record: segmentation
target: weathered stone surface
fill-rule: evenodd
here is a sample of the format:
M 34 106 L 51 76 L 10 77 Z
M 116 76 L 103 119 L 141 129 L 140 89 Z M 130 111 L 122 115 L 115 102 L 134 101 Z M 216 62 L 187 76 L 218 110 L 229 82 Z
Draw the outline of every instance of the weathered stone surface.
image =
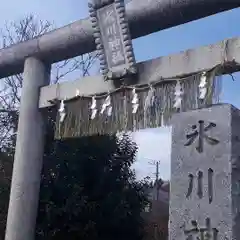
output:
M 97 51 L 100 62 L 100 69 L 102 74 L 106 80 L 117 80 L 125 78 L 128 75 L 135 75 L 137 72 L 136 63 L 132 45 L 128 22 L 126 18 L 124 0 L 95 0 L 93 4 L 89 3 L 89 9 L 92 26 L 94 30 L 94 34 L 96 46 Z
M 99 8 L 100 8 L 106 5 L 110 4 L 114 2 L 114 0 L 90 0 L 89 2 L 93 4 L 96 9 Z
M 172 118 L 172 141 L 171 174 L 170 210 L 169 237 L 170 240 L 197 239 L 218 239 L 231 240 L 240 239 L 240 132 L 240 111 L 230 105 L 224 104 L 220 104 L 206 109 L 201 109 L 189 112 L 177 114 Z M 210 236 L 206 235 L 208 227 Z M 195 228 L 195 232 L 187 231 Z

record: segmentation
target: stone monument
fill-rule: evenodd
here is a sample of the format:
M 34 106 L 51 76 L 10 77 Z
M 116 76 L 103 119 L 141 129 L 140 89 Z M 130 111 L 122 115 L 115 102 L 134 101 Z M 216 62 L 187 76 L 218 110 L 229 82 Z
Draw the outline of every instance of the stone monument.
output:
M 177 114 L 172 118 L 172 145 L 171 170 L 169 237 L 170 240 L 187 240 L 196 239 L 203 240 L 207 239 L 218 240 L 240 240 L 240 131 L 240 111 L 232 106 L 227 104 L 219 104 L 211 107 Z

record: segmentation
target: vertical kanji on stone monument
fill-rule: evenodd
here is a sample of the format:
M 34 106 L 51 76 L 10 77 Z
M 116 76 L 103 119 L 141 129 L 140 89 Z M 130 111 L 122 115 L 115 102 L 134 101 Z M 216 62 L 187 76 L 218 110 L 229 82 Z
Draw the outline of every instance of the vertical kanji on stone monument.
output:
M 240 123 L 240 111 L 230 105 L 224 104 L 220 104 L 207 108 L 203 108 L 189 112 L 175 114 L 172 119 L 172 142 L 171 165 L 171 179 L 169 229 L 169 240 L 199 240 L 240 239 L 240 197 L 237 184 L 240 180 L 240 168 L 238 155 L 240 155 L 240 142 L 236 140 L 240 134 L 239 121 Z
M 198 221 L 194 220 L 191 221 L 191 227 L 188 229 L 186 229 L 186 225 L 185 224 L 183 225 L 184 231 L 184 233 L 186 237 L 185 239 L 188 240 L 195 240 L 193 239 L 202 240 L 218 240 L 218 229 L 214 228 L 211 227 L 211 220 L 210 218 L 206 218 L 205 221 L 205 225 L 201 226 L 199 226 Z
M 132 41 L 130 35 L 129 29 L 128 22 L 125 15 L 125 6 L 123 0 L 93 0 L 89 2 L 89 9 L 92 26 L 94 30 L 94 35 L 96 47 L 100 62 L 100 69 L 103 76 L 105 80 L 109 80 L 122 79 L 130 75 L 135 75 L 137 72 L 136 63 L 132 45 Z
M 193 142 L 197 139 L 197 145 L 196 149 L 199 153 L 203 153 L 204 141 L 205 139 L 207 143 L 211 145 L 215 145 L 219 143 L 220 142 L 216 139 L 207 135 L 206 133 L 211 129 L 216 127 L 216 124 L 212 122 L 208 123 L 208 125 L 207 126 L 203 125 L 206 123 L 202 120 L 199 120 L 198 123 L 199 126 L 195 125 L 195 124 L 191 127 L 193 131 L 190 133 L 186 135 L 187 141 L 185 144 L 185 146 L 191 146 Z

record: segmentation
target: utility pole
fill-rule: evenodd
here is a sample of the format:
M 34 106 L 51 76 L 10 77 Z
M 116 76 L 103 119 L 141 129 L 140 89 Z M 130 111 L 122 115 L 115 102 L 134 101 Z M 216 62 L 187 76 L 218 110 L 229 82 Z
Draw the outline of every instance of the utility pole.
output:
M 157 160 L 148 159 L 152 161 L 151 162 L 147 162 L 151 165 L 152 165 L 156 166 L 156 172 L 154 173 L 155 175 L 155 181 L 157 182 L 159 179 L 159 174 L 160 160 L 156 161 Z
M 152 160 L 152 161 L 148 163 L 151 165 L 152 165 L 156 166 L 156 170 L 154 174 L 155 174 L 156 192 L 156 199 L 158 202 L 159 198 L 159 174 L 160 160 L 156 161 L 157 160 Z M 157 240 L 158 239 L 157 235 L 158 237 L 158 223 L 155 223 L 154 226 L 154 240 Z
M 160 161 L 157 161 L 156 164 L 156 182 L 158 182 L 159 178 L 159 167 Z
M 155 181 L 157 188 L 156 187 L 157 191 L 157 195 L 156 198 L 158 199 L 156 199 L 158 202 L 159 198 L 159 187 L 158 189 L 159 181 L 159 174 L 160 160 L 156 161 L 157 160 L 151 160 L 153 161 L 149 162 L 150 165 L 154 165 L 156 166 L 156 170 L 154 174 L 155 174 Z

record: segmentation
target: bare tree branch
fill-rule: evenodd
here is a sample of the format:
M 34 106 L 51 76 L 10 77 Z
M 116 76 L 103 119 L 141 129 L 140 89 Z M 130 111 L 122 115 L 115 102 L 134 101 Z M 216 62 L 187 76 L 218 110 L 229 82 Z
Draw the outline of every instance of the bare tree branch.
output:
M 14 146 L 13 134 L 17 128 L 18 111 L 20 102 L 21 95 L 21 91 L 23 79 L 22 74 L 11 76 L 4 79 L 3 83 L 0 87 L 0 148 L 2 149 L 6 148 L 10 145 Z M 45 33 L 53 29 L 54 28 L 53 24 L 48 21 L 38 20 L 32 15 L 29 15 L 19 21 L 6 24 L 4 29 L 0 30 L 0 33 L 2 38 L 2 42 L 1 44 L 3 48 L 10 46 L 10 45 L 29 40 Z M 51 83 L 57 83 L 70 74 L 74 72 L 83 77 L 89 75 L 90 70 L 96 63 L 97 58 L 96 53 L 90 53 L 83 56 L 79 56 L 75 58 L 66 60 L 52 65 L 51 78 Z

